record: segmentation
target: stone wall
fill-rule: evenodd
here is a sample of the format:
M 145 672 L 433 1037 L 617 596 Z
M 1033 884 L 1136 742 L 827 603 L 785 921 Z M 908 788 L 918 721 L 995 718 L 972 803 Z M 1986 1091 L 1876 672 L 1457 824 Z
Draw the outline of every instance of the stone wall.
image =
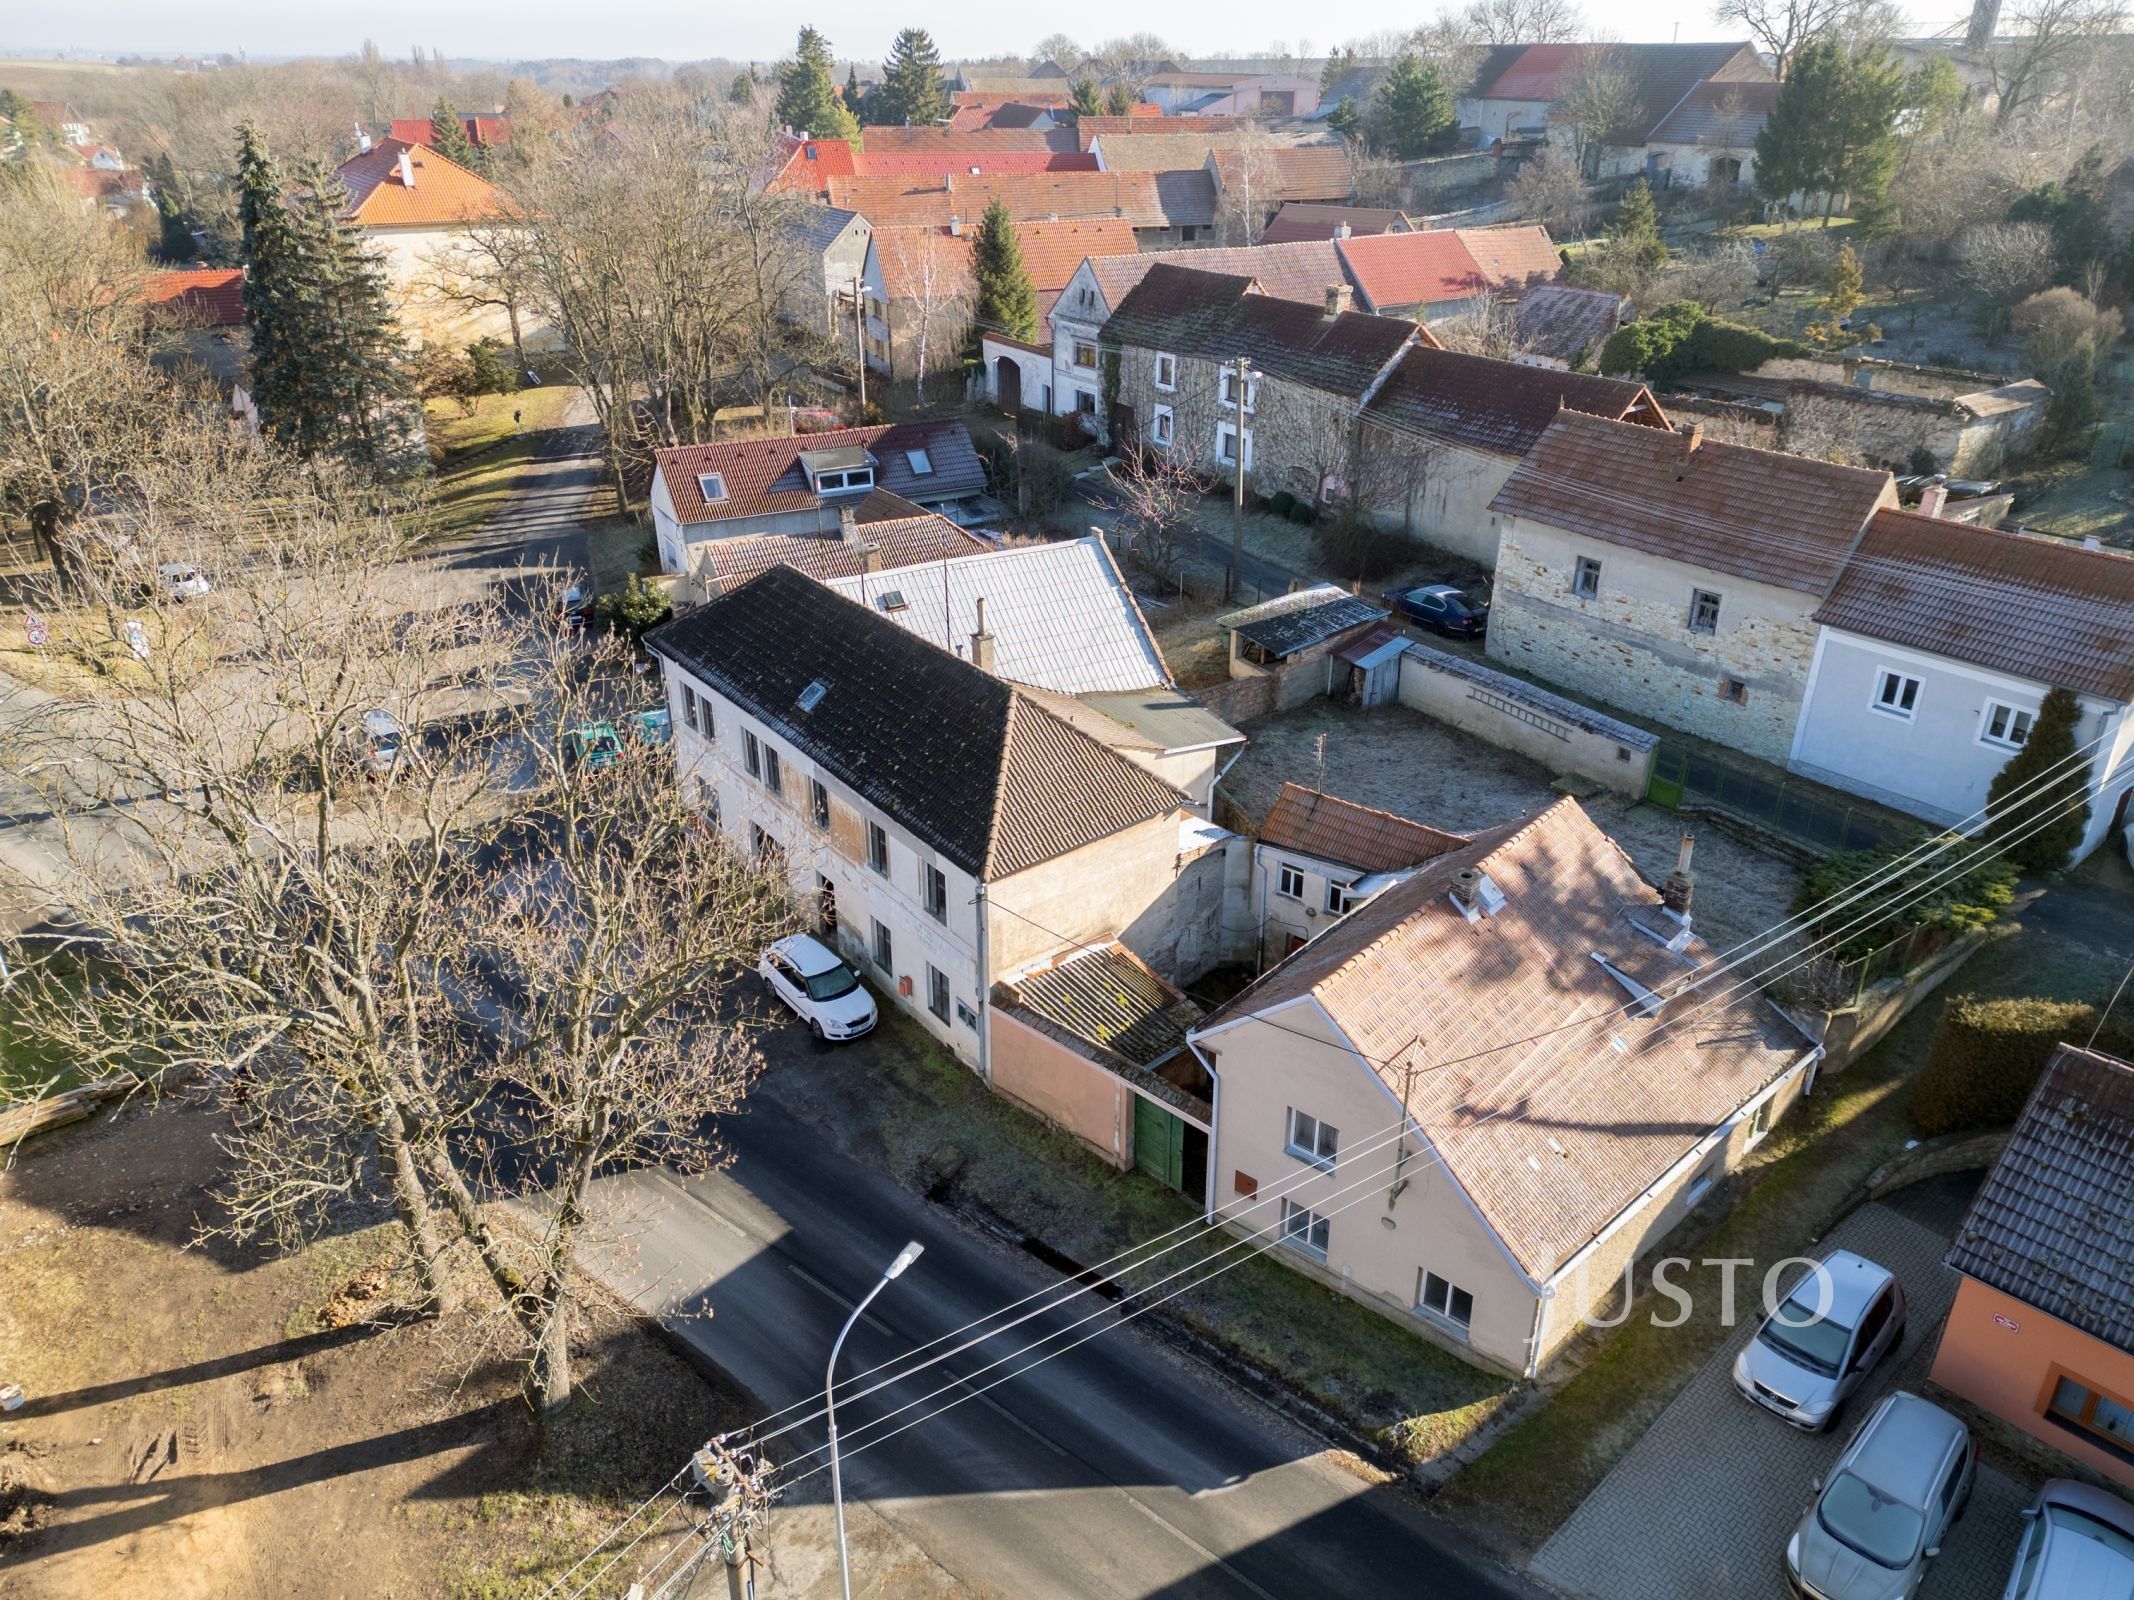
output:
M 1517 517 L 1502 529 L 1487 649 L 1491 656 L 1590 698 L 1778 764 L 1787 760 L 1814 652 L 1813 598 L 1577 536 Z M 1720 594 L 1720 618 L 1715 632 L 1693 632 L 1688 625 L 1693 592 L 1702 589 Z M 1574 567 L 1581 555 L 1601 562 L 1598 594 L 1587 600 L 1572 593 Z

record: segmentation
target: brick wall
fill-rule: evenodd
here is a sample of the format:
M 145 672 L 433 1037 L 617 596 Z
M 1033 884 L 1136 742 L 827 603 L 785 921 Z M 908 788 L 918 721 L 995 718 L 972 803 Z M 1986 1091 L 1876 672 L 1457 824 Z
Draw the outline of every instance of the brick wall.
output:
M 1487 649 L 1491 656 L 1592 699 L 1770 761 L 1783 763 L 1788 755 L 1814 652 L 1813 598 L 1571 535 L 1518 517 L 1502 529 Z M 1721 595 L 1719 627 L 1711 633 L 1691 631 L 1689 623 L 1693 592 L 1702 588 Z M 1581 555 L 1601 562 L 1599 593 L 1590 600 L 1573 595 L 1573 571 Z M 1738 701 L 1722 691 L 1730 682 L 1741 686 Z

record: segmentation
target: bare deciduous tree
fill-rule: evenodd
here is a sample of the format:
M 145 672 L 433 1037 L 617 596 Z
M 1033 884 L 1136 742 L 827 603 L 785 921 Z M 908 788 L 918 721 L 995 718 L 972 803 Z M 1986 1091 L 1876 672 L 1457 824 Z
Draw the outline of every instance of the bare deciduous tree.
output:
M 2062 85 L 2062 80 L 2078 69 L 2084 57 L 2122 29 L 2128 13 L 2123 0 L 2026 0 L 2003 18 L 2012 39 L 2007 49 L 1989 53 L 1999 100 L 1995 115 L 1997 124 L 2006 128 L 2031 117 Z M 2120 97 L 2123 103 L 2125 84 L 2121 82 Z
M 1629 140 L 1645 112 L 1638 84 L 1609 45 L 1593 45 L 1582 52 L 1577 72 L 1551 112 L 1552 118 L 1566 128 L 1571 136 L 1574 161 L 1580 172 L 1592 172 L 1599 149 Z
M 1553 43 L 1576 39 L 1584 26 L 1584 16 L 1570 0 L 1475 0 L 1464 13 L 1471 28 L 1486 44 Z
M 2042 223 L 1990 223 L 1967 230 L 1960 242 L 1961 280 L 1987 303 L 1990 319 L 1996 327 L 2003 326 L 2014 304 L 2051 283 L 2056 254 L 2051 229 Z
M 1741 305 L 1759 281 L 1756 252 L 1743 241 L 1735 240 L 1715 246 L 1701 254 L 1680 259 L 1665 270 L 1653 294 L 1656 301 L 1690 300 L 1711 312 L 1725 312 Z
M 1506 195 L 1528 216 L 1542 223 L 1553 235 L 1561 238 L 1584 233 L 1589 211 L 1591 190 L 1573 162 L 1545 149 L 1519 168 L 1507 185 Z
M 1771 60 L 1779 78 L 1784 79 L 1796 53 L 1809 39 L 1832 29 L 1846 5 L 1846 0 L 1718 0 L 1711 14 L 1718 23 L 1739 25 Z
M 968 330 L 974 289 L 969 243 L 927 226 L 878 229 L 873 240 L 884 277 L 891 322 L 893 362 L 900 346 L 911 353 L 916 397 L 923 405 L 928 372 L 939 354 L 954 349 Z

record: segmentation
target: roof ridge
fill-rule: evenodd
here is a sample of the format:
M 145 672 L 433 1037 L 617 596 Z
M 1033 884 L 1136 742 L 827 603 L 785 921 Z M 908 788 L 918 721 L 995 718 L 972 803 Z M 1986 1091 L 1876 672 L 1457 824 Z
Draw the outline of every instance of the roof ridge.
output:
M 1284 780 L 1283 791 L 1294 790 L 1312 797 L 1315 805 L 1318 800 L 1330 801 L 1339 806 L 1414 828 L 1422 829 L 1445 836 L 1470 839 L 1474 836 L 1454 833 L 1384 809 L 1369 806 L 1329 792 L 1308 787 L 1293 780 Z

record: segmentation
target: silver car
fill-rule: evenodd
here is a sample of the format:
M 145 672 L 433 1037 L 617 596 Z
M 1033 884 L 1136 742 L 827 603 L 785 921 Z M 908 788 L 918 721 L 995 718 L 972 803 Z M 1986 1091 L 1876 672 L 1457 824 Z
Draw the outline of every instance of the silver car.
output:
M 2134 1595 L 2134 1505 L 2097 1488 L 2068 1479 L 2049 1480 L 2023 1514 L 2030 1524 L 2019 1546 L 2003 1600 L 2126 1600 Z
M 1902 1341 L 1907 1305 L 1902 1287 L 1888 1270 L 1850 1251 L 1835 1251 L 1797 1281 L 1775 1314 L 1767 1315 L 1757 1333 L 1736 1358 L 1732 1374 L 1737 1389 L 1748 1399 L 1807 1432 L 1824 1430 L 1874 1367 Z
M 1909 1600 L 1917 1591 L 1948 1527 L 1964 1510 L 1974 1480 L 1977 1449 L 1963 1424 L 1944 1410 L 1909 1392 L 1897 1391 L 1880 1402 L 1855 1433 L 1825 1479 L 1814 1479 L 1816 1495 L 1784 1549 L 1785 1573 L 1792 1592 L 1806 1600 Z

